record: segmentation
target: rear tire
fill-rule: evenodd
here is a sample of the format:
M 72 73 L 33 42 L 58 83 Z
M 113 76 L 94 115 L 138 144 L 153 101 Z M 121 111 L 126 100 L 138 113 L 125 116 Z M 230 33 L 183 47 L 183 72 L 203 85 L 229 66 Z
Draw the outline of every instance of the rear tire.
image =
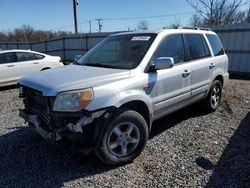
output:
M 148 139 L 148 128 L 147 124 L 145 120 L 138 112 L 131 110 L 123 109 L 119 109 L 113 116 L 108 124 L 102 137 L 100 143 L 95 152 L 99 159 L 105 163 L 113 165 L 118 165 L 128 163 L 132 161 L 141 153 L 145 146 Z
M 221 82 L 219 80 L 215 80 L 212 84 L 212 85 L 209 92 L 207 96 L 204 100 L 202 104 L 203 105 L 203 109 L 208 112 L 213 112 L 217 109 L 219 105 L 221 100 L 222 88 Z

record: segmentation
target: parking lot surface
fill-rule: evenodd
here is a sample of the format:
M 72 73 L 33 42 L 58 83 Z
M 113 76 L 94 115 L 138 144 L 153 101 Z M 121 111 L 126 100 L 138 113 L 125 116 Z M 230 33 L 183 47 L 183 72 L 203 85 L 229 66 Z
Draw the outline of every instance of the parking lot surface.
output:
M 26 125 L 22 119 L 18 117 L 18 109 L 23 107 L 22 100 L 18 98 L 18 93 L 16 88 L 8 89 L 5 88 L 0 91 L 0 186 L 3 187 L 201 187 L 250 187 L 250 81 L 238 80 L 230 80 L 230 83 L 223 94 L 223 100 L 220 107 L 216 112 L 209 114 L 204 113 L 198 104 L 189 107 L 170 115 L 155 122 L 147 145 L 143 152 L 133 163 L 123 166 L 107 166 L 98 161 L 94 154 L 84 156 L 74 150 L 50 143 L 41 138 L 37 133 Z

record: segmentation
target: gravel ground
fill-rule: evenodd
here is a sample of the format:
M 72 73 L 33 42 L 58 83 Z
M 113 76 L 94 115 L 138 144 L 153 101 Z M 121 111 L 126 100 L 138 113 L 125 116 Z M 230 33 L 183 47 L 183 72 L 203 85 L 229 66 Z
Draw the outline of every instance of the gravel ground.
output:
M 0 186 L 3 187 L 250 187 L 250 81 L 234 80 L 230 80 L 230 84 L 225 91 L 223 100 L 221 105 L 215 113 L 207 114 L 202 113 L 198 105 L 193 106 L 177 112 L 154 123 L 154 126 L 147 145 L 142 154 L 132 163 L 124 166 L 116 167 L 107 166 L 101 163 L 93 154 L 84 156 L 72 150 L 64 148 L 58 145 L 52 144 L 44 140 L 35 132 L 24 124 L 23 120 L 18 117 L 18 108 L 22 108 L 22 102 L 17 96 L 17 89 L 0 90 Z

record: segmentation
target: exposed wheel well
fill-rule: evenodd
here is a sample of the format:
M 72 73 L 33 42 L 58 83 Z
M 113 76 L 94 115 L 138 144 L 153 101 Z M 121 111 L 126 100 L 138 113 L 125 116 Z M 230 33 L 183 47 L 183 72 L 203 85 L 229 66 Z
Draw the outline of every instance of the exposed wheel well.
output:
M 142 115 L 146 121 L 148 125 L 149 128 L 149 130 L 151 125 L 150 120 L 150 115 L 149 110 L 147 106 L 144 102 L 137 100 L 138 101 L 133 101 L 126 103 L 121 106 L 121 108 L 127 108 L 135 111 Z
M 222 75 L 218 75 L 214 80 L 219 80 L 220 81 L 222 86 L 224 85 L 224 80 Z

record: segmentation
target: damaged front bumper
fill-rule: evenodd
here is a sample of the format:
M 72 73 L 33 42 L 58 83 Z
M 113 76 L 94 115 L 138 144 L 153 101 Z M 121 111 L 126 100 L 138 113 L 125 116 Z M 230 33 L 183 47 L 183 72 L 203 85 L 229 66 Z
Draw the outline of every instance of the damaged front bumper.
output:
M 25 120 L 25 122 L 28 122 L 30 126 L 34 127 L 39 134 L 44 138 L 47 140 L 51 140 L 55 141 L 63 139 L 60 133 L 61 132 L 65 130 L 66 130 L 66 126 L 65 128 L 63 127 L 56 130 L 56 129 L 49 131 L 51 130 L 46 130 L 46 129 L 43 122 L 42 121 L 39 117 L 40 116 L 36 115 L 29 114 L 25 111 L 27 110 L 21 110 L 20 108 L 19 112 L 19 116 Z
M 44 139 L 52 141 L 57 141 L 64 140 L 71 141 L 77 148 L 81 150 L 94 148 L 99 142 L 107 122 L 111 116 L 113 111 L 113 107 L 104 109 L 89 113 L 80 115 L 74 118 L 74 122 L 68 119 L 72 119 L 72 114 L 63 113 L 59 114 L 57 113 L 49 115 L 55 120 L 48 125 L 41 119 L 43 119 L 39 114 L 32 111 L 28 111 L 25 109 L 19 109 L 19 116 L 25 120 L 28 124 L 36 130 Z M 58 120 L 58 122 L 54 121 Z M 57 125 L 60 124 L 60 126 Z

